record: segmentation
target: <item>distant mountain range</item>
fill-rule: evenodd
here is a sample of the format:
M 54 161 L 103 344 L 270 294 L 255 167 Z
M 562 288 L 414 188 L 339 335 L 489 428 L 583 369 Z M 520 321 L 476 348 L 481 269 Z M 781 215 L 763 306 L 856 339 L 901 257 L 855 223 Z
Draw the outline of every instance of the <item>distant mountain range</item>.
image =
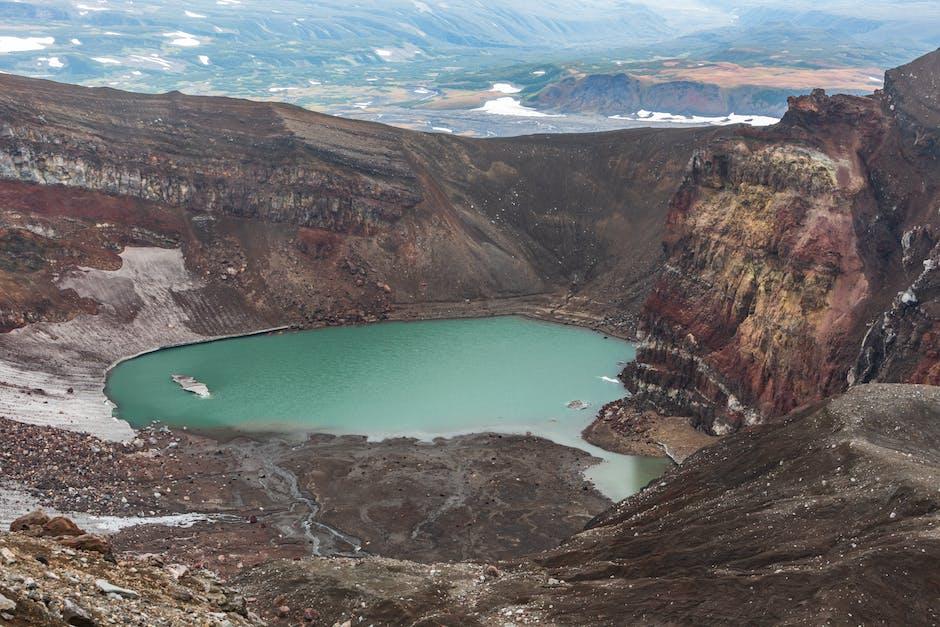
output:
M 784 96 L 820 86 L 847 91 L 867 91 L 876 86 L 884 69 L 936 47 L 940 24 L 939 3 L 884 0 L 851 4 L 838 0 L 822 6 L 808 2 L 697 0 L 587 0 L 575 11 L 559 0 L 535 3 L 524 0 L 364 0 L 355 4 L 333 0 L 262 2 L 258 0 L 140 0 L 134 3 L 117 0 L 0 0 L 0 71 L 73 83 L 149 92 L 183 91 L 187 93 L 283 100 L 329 113 L 378 119 L 396 110 L 395 120 L 418 127 L 423 115 L 401 115 L 401 110 L 422 109 L 440 97 L 475 108 L 495 81 L 510 81 L 519 91 L 518 100 L 572 113 L 623 113 L 637 104 L 673 112 L 775 114 L 783 110 Z M 751 89 L 725 83 L 727 75 L 694 74 L 697 65 L 730 64 L 760 78 Z M 852 74 L 829 83 L 812 73 L 821 71 Z M 779 69 L 807 75 L 774 84 Z M 678 75 L 664 64 L 670 59 L 683 64 L 686 75 Z M 640 78 L 640 86 L 615 76 L 623 73 Z
M 778 89 L 749 85 L 724 88 L 715 84 L 687 81 L 652 82 L 620 74 L 595 74 L 582 77 L 567 77 L 547 87 L 531 98 L 527 103 L 538 108 L 566 112 L 589 112 L 607 115 L 629 114 L 641 110 L 667 112 L 683 115 L 719 116 L 734 112 L 781 117 L 787 108 L 787 97 L 793 93 L 790 89 Z

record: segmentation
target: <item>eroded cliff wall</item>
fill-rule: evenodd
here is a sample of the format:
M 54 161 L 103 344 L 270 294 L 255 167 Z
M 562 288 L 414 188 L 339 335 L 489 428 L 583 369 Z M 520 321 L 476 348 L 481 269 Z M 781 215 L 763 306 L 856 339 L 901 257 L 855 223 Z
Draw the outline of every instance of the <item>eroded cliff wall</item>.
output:
M 623 375 L 639 401 L 669 412 L 693 416 L 695 422 L 717 435 L 825 398 L 855 383 L 876 380 L 940 384 L 940 303 L 938 299 L 938 243 L 940 236 L 940 152 L 937 141 L 940 106 L 940 55 L 939 51 L 887 74 L 885 90 L 871 97 L 829 96 L 820 91 L 793 99 L 781 124 L 766 130 L 743 129 L 734 136 L 713 141 L 694 154 L 685 179 L 671 203 L 664 242 L 666 268 L 643 308 L 638 359 Z
M 59 293 L 52 278 L 73 265 L 119 264 L 115 253 L 128 244 L 182 247 L 189 269 L 211 283 L 235 287 L 261 316 L 302 325 L 380 319 L 397 306 L 548 295 L 554 306 L 569 306 L 571 296 L 599 319 L 618 318 L 631 330 L 622 312 L 636 313 L 662 252 L 658 248 L 667 202 L 699 137 L 721 132 L 712 130 L 648 131 L 484 141 L 416 133 L 374 124 L 329 117 L 288 105 L 178 94 L 146 95 L 73 86 L 6 75 L 0 78 L 0 172 L 4 218 L 0 226 L 7 248 L 31 254 L 30 264 L 10 260 L 0 271 L 9 289 L 0 295 L 0 329 L 11 329 L 31 321 L 64 319 L 93 305 Z

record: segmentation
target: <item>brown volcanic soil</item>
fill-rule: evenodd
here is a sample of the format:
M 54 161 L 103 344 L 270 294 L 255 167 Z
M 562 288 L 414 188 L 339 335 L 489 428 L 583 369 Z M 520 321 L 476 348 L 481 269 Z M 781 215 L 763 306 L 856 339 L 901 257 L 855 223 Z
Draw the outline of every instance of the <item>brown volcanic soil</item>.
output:
M 529 559 L 498 564 L 498 573 L 470 563 L 425 566 L 393 560 L 272 562 L 247 571 L 237 581 L 266 608 L 278 597 L 291 608 L 315 607 L 326 622 L 352 620 L 352 624 L 437 624 L 460 625 L 529 624 L 617 625 L 630 624 L 932 624 L 940 620 L 940 574 L 935 566 L 940 555 L 940 491 L 940 388 L 926 386 L 862 385 L 816 410 L 795 414 L 776 424 L 752 428 L 727 437 L 695 455 L 641 493 L 618 504 L 560 547 Z
M 645 410 L 628 398 L 610 402 L 602 407 L 595 420 L 582 431 L 582 437 L 587 441 L 606 450 L 624 454 L 671 458 L 675 463 L 680 463 L 697 451 L 714 443 L 717 438 L 693 427 L 685 416 L 666 416 L 654 411 Z
M 363 549 L 379 555 L 422 561 L 503 559 L 553 547 L 611 504 L 580 473 L 600 460 L 578 450 L 556 445 L 537 437 L 478 434 L 424 443 L 409 439 L 395 439 L 369 443 L 359 437 L 314 436 L 307 444 L 284 455 L 278 463 L 296 473 L 305 489 L 316 496 L 324 511 L 319 519 L 363 540 Z
M 281 436 L 235 437 L 224 442 L 201 435 L 161 428 L 143 430 L 132 443 L 119 444 L 60 429 L 27 425 L 0 418 L 0 467 L 5 485 L 25 492 L 42 505 L 62 511 L 142 517 L 190 512 L 223 517 L 181 529 L 149 524 L 119 532 L 114 539 L 117 550 L 167 553 L 172 560 L 210 566 L 228 575 L 272 557 L 294 558 L 316 553 L 361 555 L 369 553 L 427 561 L 471 559 L 504 559 L 554 547 L 611 504 L 580 473 L 598 460 L 582 452 L 535 437 L 488 434 L 469 435 L 426 443 L 404 438 L 369 443 L 362 437 L 319 436 L 288 438 Z M 315 520 L 313 538 L 302 531 L 305 520 Z M 337 535 L 320 523 L 339 529 Z

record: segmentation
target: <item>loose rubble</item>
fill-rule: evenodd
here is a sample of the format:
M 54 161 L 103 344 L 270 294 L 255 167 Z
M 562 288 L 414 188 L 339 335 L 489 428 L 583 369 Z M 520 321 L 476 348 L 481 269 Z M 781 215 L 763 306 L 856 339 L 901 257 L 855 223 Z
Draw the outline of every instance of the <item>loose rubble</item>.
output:
M 148 627 L 190 625 L 203 625 L 211 627 L 262 625 L 262 621 L 247 610 L 244 597 L 223 585 L 215 574 L 206 570 L 189 570 L 175 578 L 159 556 L 121 557 L 117 559 L 94 552 L 72 550 L 50 538 L 33 536 L 31 531 L 0 534 L 0 553 L 13 556 L 0 570 L 0 618 L 16 625 L 71 625 L 79 627 L 111 625 Z

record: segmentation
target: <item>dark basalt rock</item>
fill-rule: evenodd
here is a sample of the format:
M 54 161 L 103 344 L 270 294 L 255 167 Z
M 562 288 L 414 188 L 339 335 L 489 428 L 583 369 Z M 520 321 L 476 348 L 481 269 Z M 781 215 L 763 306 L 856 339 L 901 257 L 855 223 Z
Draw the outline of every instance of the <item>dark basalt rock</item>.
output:
M 940 584 L 934 562 L 940 555 L 940 541 L 935 534 L 940 508 L 940 387 L 866 384 L 814 410 L 799 412 L 776 424 L 748 429 L 696 454 L 661 481 L 598 517 L 585 532 L 537 561 L 550 569 L 555 577 L 573 584 L 570 592 L 555 600 L 559 622 L 581 623 L 579 616 L 597 617 L 597 625 L 644 620 L 657 623 L 783 622 L 787 624 L 833 622 L 929 624 L 940 618 L 940 606 L 934 593 Z

